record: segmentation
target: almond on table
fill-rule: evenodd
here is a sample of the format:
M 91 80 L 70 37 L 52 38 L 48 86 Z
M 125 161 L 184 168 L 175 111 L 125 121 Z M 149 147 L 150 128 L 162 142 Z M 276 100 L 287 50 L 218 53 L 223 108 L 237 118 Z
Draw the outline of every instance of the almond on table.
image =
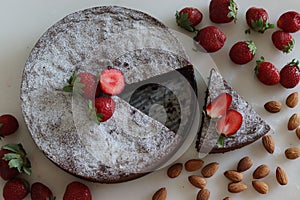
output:
M 266 177 L 270 172 L 270 170 L 268 166 L 264 164 L 263 164 L 259 166 L 254 170 L 253 174 L 253 178 L 256 179 L 260 179 Z
M 238 162 L 237 169 L 238 172 L 243 172 L 247 170 L 252 167 L 253 163 L 252 159 L 250 157 L 246 156 L 244 157 Z
M 181 163 L 176 163 L 174 164 L 168 168 L 167 173 L 168 177 L 173 178 L 175 178 L 179 176 L 180 175 L 183 168 L 183 164 Z
M 262 194 L 267 194 L 269 192 L 269 188 L 268 184 L 262 181 L 260 181 L 254 180 L 253 182 L 252 180 L 252 185 L 254 189 L 258 192 Z
M 185 165 L 183 166 L 185 166 L 185 170 L 189 172 L 192 172 L 198 170 L 204 165 L 204 161 L 201 159 L 191 159 L 187 161 L 186 161 Z
M 203 177 L 207 178 L 211 177 L 215 174 L 219 167 L 219 163 L 217 162 L 214 162 L 210 163 L 203 167 L 202 171 L 201 169 L 201 175 L 202 173 Z
M 293 108 L 297 106 L 299 99 L 299 94 L 298 92 L 294 92 L 292 93 L 287 97 L 286 101 L 286 105 L 291 108 Z

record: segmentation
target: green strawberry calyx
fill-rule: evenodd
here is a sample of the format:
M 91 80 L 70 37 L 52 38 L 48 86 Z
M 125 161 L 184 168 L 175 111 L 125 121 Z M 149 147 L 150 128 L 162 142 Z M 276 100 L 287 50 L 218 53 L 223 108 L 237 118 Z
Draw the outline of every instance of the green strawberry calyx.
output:
M 265 60 L 263 56 L 261 56 L 259 61 L 258 59 L 256 62 L 256 66 L 254 70 L 256 75 L 258 74 L 258 69 L 260 64 L 264 62 L 265 62 Z
M 295 40 L 293 39 L 292 41 L 288 42 L 288 44 L 283 46 L 283 50 L 281 50 L 285 53 L 290 53 L 293 49 L 295 44 Z
M 233 18 L 234 23 L 236 23 L 237 19 L 237 4 L 233 1 L 235 0 L 230 0 L 228 8 L 230 11 L 227 15 L 228 18 Z
M 10 144 L 6 144 L 1 148 L 9 151 L 12 153 L 6 153 L 3 157 L 4 160 L 7 161 L 10 168 L 17 168 L 20 173 L 24 173 L 28 175 L 31 175 L 31 165 L 30 160 L 26 157 L 27 154 L 25 150 L 22 145 L 23 144 L 16 144 L 12 143 Z
M 99 125 L 102 120 L 103 116 L 103 114 L 99 113 L 97 113 L 96 109 L 92 100 L 88 100 L 88 116 L 91 120 L 96 121 L 97 124 Z
M 251 20 L 251 24 L 252 28 L 255 32 L 263 33 L 268 29 L 274 28 L 274 24 L 269 23 L 267 19 L 265 22 L 261 16 L 258 20 Z M 248 29 L 244 32 L 250 34 L 250 29 Z
M 71 76 L 67 81 L 67 84 L 69 85 L 64 86 L 63 89 L 64 92 L 74 92 L 74 93 L 82 95 L 83 94 L 83 90 L 84 84 L 83 85 L 80 81 L 80 77 L 77 76 L 77 71 L 74 71 Z
M 289 64 L 288 62 L 288 66 L 297 67 L 298 70 L 300 70 L 299 65 L 299 60 L 295 59 L 293 59 Z
M 256 47 L 255 43 L 253 41 L 249 40 L 250 41 L 245 41 L 246 45 L 247 44 L 250 51 L 254 56 L 256 53 L 257 48 Z
M 189 19 L 188 13 L 182 13 L 182 14 L 177 11 L 176 10 L 176 14 L 175 14 L 177 25 L 181 27 L 190 32 L 194 32 L 196 31 L 195 27 L 192 26 L 192 22 Z

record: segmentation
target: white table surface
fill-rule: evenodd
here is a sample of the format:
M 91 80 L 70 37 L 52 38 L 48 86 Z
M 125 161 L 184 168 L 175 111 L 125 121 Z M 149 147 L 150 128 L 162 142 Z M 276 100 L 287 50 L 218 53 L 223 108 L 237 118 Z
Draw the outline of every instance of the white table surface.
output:
M 217 173 L 211 178 L 207 179 L 207 187 L 211 192 L 211 199 L 215 200 L 230 196 L 234 199 L 299 199 L 300 189 L 300 175 L 299 171 L 300 159 L 291 161 L 286 159 L 283 151 L 290 146 L 300 146 L 300 142 L 292 131 L 287 131 L 286 127 L 289 116 L 296 112 L 300 113 L 300 106 L 291 109 L 284 105 L 282 111 L 276 114 L 267 113 L 263 108 L 263 104 L 270 100 L 278 100 L 284 103 L 286 96 L 295 91 L 299 91 L 300 86 L 287 90 L 279 85 L 270 87 L 261 84 L 254 75 L 253 71 L 256 59 L 263 55 L 268 60 L 272 61 L 279 69 L 294 58 L 300 59 L 300 33 L 293 34 L 296 44 L 294 51 L 289 54 L 284 54 L 275 49 L 271 41 L 271 34 L 274 30 L 268 30 L 263 34 L 253 33 L 249 35 L 243 34 L 246 28 L 245 13 L 250 6 L 264 7 L 269 13 L 271 23 L 276 23 L 280 14 L 288 10 L 295 10 L 300 11 L 300 2 L 293 0 L 254 0 L 250 1 L 236 0 L 239 7 L 237 24 L 232 23 L 228 24 L 217 25 L 227 36 L 226 44 L 221 50 L 211 55 L 222 74 L 242 96 L 244 96 L 274 129 L 274 137 L 276 144 L 276 149 L 273 155 L 268 154 L 264 149 L 260 140 L 242 149 L 224 154 L 211 155 L 204 158 L 206 164 L 215 160 L 221 164 Z M 188 173 L 184 171 L 177 179 L 168 179 L 165 168 L 136 180 L 119 184 L 108 185 L 83 181 L 63 171 L 47 159 L 36 147 L 23 121 L 20 104 L 20 85 L 24 64 L 33 46 L 40 36 L 53 24 L 70 13 L 90 7 L 105 5 L 119 5 L 143 11 L 157 18 L 171 28 L 191 36 L 192 35 L 177 27 L 174 16 L 175 11 L 187 6 L 197 7 L 204 13 L 204 18 L 199 28 L 213 24 L 208 17 L 208 8 L 209 0 L 192 0 L 188 1 L 180 0 L 154 0 L 150 1 L 136 0 L 50 0 L 11 0 L 7 1 L 1 0 L 0 13 L 0 109 L 0 114 L 10 113 L 16 116 L 21 124 L 17 133 L 0 141 L 1 146 L 7 143 L 14 142 L 22 143 L 32 163 L 32 176 L 22 176 L 32 183 L 36 181 L 41 181 L 50 187 L 58 200 L 62 199 L 65 188 L 68 183 L 75 180 L 81 181 L 90 187 L 94 200 L 103 200 L 119 199 L 128 200 L 142 200 L 151 199 L 154 192 L 161 187 L 166 187 L 168 191 L 168 199 L 177 200 L 188 199 L 196 199 L 197 190 L 187 182 L 187 177 L 192 174 L 200 174 L 200 172 Z M 223 175 L 224 170 L 235 169 L 238 160 L 246 155 L 250 156 L 254 161 L 253 167 L 248 171 L 244 173 L 244 181 L 249 189 L 239 194 L 230 194 L 227 190 L 228 181 Z M 249 39 L 256 43 L 258 50 L 255 59 L 251 62 L 243 66 L 238 66 L 229 61 L 228 52 L 235 41 Z M 260 195 L 251 187 L 252 175 L 254 168 L 261 164 L 269 164 L 271 171 L 270 175 L 263 180 L 269 184 L 270 190 L 267 195 Z M 278 165 L 286 170 L 289 177 L 289 184 L 285 186 L 280 186 L 276 183 L 275 170 Z M 188 159 L 197 157 L 193 144 L 189 150 L 177 162 L 184 162 Z M 1 178 L 0 183 L 2 189 L 5 182 Z M 26 199 L 30 199 L 29 194 Z

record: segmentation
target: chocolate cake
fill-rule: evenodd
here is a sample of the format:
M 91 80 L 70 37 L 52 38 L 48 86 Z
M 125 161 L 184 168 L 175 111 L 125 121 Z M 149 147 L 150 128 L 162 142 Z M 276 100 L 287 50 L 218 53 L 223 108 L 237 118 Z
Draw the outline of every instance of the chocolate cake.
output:
M 206 96 L 205 103 L 203 110 L 205 111 L 208 104 L 213 100 L 223 93 L 229 93 L 232 97 L 232 101 L 230 109 L 234 109 L 241 113 L 243 118 L 242 125 L 235 134 L 230 137 L 226 137 L 225 136 L 223 146 L 217 145 L 217 142 L 220 136 L 216 130 L 216 121 L 205 114 L 202 116 L 202 120 L 200 129 L 197 140 L 196 145 L 197 150 L 201 153 L 222 153 L 234 150 L 245 146 L 252 143 L 266 134 L 271 130 L 270 127 L 262 118 L 245 99 L 238 94 L 222 76 L 216 69 L 212 69 L 210 75 L 208 83 L 208 87 L 206 92 Z
M 182 144 L 192 124 L 192 120 L 186 117 L 182 117 L 184 113 L 189 113 L 193 118 L 193 90 L 186 89 L 194 85 L 193 72 L 181 43 L 176 38 L 169 29 L 156 19 L 142 12 L 117 6 L 104 6 L 87 9 L 70 14 L 52 26 L 43 34 L 34 47 L 25 65 L 21 89 L 22 110 L 26 124 L 33 139 L 40 150 L 54 163 L 64 170 L 74 175 L 87 180 L 105 183 L 116 183 L 135 179 L 156 169 L 168 161 Z M 75 70 L 98 72 L 108 67 L 106 66 L 114 66 L 123 72 L 127 86 L 128 91 L 124 94 L 112 97 L 116 103 L 116 108 L 112 117 L 99 125 L 87 119 L 84 114 L 82 102 L 73 95 L 62 90 L 67 80 Z M 159 84 L 169 88 L 178 97 L 175 101 L 181 103 L 178 111 L 176 106 L 174 111 L 179 112 L 181 117 L 167 126 L 164 121 L 139 107 L 129 93 L 146 84 L 147 79 L 152 89 L 153 83 L 152 78 L 158 77 L 166 75 Z M 185 79 L 175 84 L 169 81 L 169 72 L 181 71 L 189 81 Z M 176 123 L 180 123 L 179 127 L 172 128 Z M 174 77 L 182 77 L 179 72 Z M 139 86 L 130 90 L 130 86 Z

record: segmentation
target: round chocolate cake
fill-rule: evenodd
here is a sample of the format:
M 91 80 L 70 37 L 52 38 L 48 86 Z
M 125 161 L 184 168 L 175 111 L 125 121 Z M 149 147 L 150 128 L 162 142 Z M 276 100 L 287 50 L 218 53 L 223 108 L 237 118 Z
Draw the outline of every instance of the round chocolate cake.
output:
M 191 103 L 194 97 L 194 90 L 193 68 L 189 63 L 183 47 L 170 30 L 156 19 L 142 12 L 126 8 L 114 6 L 105 6 L 92 8 L 70 14 L 49 28 L 36 43 L 25 65 L 21 90 L 22 109 L 25 120 L 33 139 L 37 145 L 50 160 L 66 171 L 76 176 L 92 181 L 106 183 L 115 183 L 135 179 L 160 167 L 172 157 L 182 144 L 192 123 L 188 118 L 182 117 L 185 112 L 192 118 L 194 108 Z M 85 70 L 93 72 L 99 72 L 108 66 L 115 66 L 123 72 L 128 90 L 126 94 L 112 97 L 116 103 L 116 108 L 114 114 L 108 121 L 98 124 L 91 122 L 82 121 L 84 113 L 78 112 L 75 107 L 79 105 L 73 95 L 62 90 L 67 80 L 75 70 Z M 181 119 L 171 121 L 181 124 L 175 126 L 176 130 L 170 128 L 175 124 L 165 125 L 164 121 L 157 120 L 151 114 L 143 112 L 142 100 L 137 102 L 130 98 L 130 88 L 141 88 L 141 83 L 149 84 L 154 81 L 167 86 L 173 85 L 175 89 L 171 89 L 178 98 L 176 105 L 180 104 L 180 109 L 173 109 Z M 186 77 L 185 81 L 181 82 L 177 80 L 175 85 L 169 78 L 171 73 L 171 77 L 177 76 Z M 168 78 L 160 78 L 167 75 Z M 188 76 L 182 75 L 187 72 Z M 188 91 L 187 87 L 193 88 Z M 168 93 L 171 97 L 173 93 Z

